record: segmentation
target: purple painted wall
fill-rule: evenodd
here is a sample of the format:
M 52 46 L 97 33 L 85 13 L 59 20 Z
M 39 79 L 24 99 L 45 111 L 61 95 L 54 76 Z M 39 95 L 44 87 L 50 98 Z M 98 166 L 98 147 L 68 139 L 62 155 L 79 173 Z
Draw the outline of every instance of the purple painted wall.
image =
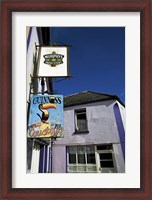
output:
M 101 144 L 112 143 L 114 147 L 114 151 L 116 150 L 115 158 L 116 160 L 117 167 L 117 171 L 121 173 L 126 171 L 125 170 L 124 161 L 121 147 L 120 142 L 119 134 L 117 126 L 113 108 L 116 102 L 116 101 L 112 100 L 108 100 L 108 101 L 99 102 L 82 105 L 79 105 L 65 108 L 64 111 L 64 138 L 55 140 L 55 145 L 53 148 L 53 172 L 57 172 L 66 173 L 66 146 L 75 145 Z M 89 133 L 75 133 L 75 109 L 86 108 L 88 125 L 88 129 Z
M 53 152 L 52 157 L 52 164 L 53 162 L 52 168 L 52 172 L 55 173 L 65 173 L 66 171 L 66 148 L 67 147 L 63 146 L 54 145 L 53 147 L 52 154 Z

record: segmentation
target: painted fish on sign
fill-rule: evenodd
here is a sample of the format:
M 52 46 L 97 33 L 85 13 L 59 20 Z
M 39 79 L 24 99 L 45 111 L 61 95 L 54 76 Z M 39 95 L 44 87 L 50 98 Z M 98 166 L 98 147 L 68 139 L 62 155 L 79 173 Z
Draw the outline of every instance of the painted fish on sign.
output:
M 30 109 L 29 111 L 28 130 L 28 137 L 31 138 L 37 138 L 56 137 L 63 137 L 63 96 L 61 95 L 33 95 L 31 99 Z

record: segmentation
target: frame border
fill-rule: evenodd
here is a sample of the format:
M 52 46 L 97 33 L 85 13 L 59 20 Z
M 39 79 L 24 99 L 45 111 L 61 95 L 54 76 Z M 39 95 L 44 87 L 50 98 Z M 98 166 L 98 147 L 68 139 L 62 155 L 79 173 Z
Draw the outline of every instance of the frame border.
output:
M 152 185 L 151 181 L 152 177 L 151 168 L 152 160 L 151 153 L 152 147 L 150 147 L 151 139 L 150 131 L 152 122 L 150 117 L 152 113 L 150 105 L 151 93 L 151 57 L 150 50 L 151 42 L 150 38 L 151 30 L 151 16 L 152 4 L 151 0 L 84 0 L 76 0 L 72 1 L 68 0 L 33 0 L 29 1 L 23 0 L 1 0 L 1 17 L 2 33 L 0 33 L 1 39 L 1 61 L 0 76 L 1 92 L 2 96 L 0 100 L 2 107 L 2 115 L 0 116 L 1 130 L 1 138 L 0 142 L 1 154 L 1 191 L 0 189 L 2 199 L 10 198 L 27 199 L 33 199 L 37 198 L 42 199 L 48 198 L 55 199 L 65 199 L 69 198 L 84 199 L 84 198 L 91 199 L 100 198 L 109 199 L 129 199 L 131 198 L 143 200 L 148 200 L 152 199 Z M 141 143 L 141 152 L 140 156 L 141 160 L 141 184 L 139 189 L 130 188 L 124 189 L 85 189 L 81 188 L 77 189 L 31 189 L 33 188 L 27 189 L 22 188 L 20 189 L 14 189 L 11 187 L 12 177 L 12 158 L 11 154 L 12 144 L 12 90 L 11 86 L 12 80 L 12 26 L 12 12 L 54 12 L 114 12 L 140 12 L 141 22 L 141 51 L 140 55 L 141 67 L 140 66 L 141 76 L 140 88 L 141 94 L 141 101 L 140 106 L 141 112 L 140 116 L 141 124 L 141 131 L 140 135 Z

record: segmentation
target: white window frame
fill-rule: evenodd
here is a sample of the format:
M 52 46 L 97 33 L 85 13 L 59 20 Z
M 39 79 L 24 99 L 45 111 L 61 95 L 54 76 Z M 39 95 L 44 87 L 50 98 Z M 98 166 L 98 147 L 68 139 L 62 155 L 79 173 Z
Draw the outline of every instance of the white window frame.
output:
M 76 132 L 85 132 L 85 131 L 88 131 L 87 111 L 86 108 L 77 109 L 75 110 L 75 130 L 76 130 Z M 86 115 L 86 129 L 83 130 L 79 130 L 79 127 L 78 127 L 78 115 L 85 114 Z M 78 113 L 78 112 L 81 112 L 81 113 Z M 81 111 L 82 111 L 82 112 Z
M 97 146 L 103 146 L 101 145 L 97 145 L 95 146 L 96 158 L 97 165 L 98 171 L 97 169 L 98 173 L 116 173 L 117 171 L 116 163 L 114 153 L 113 146 L 112 149 L 106 150 L 97 150 Z M 112 159 L 108 159 L 110 160 L 114 161 L 113 162 L 114 167 L 112 168 L 108 167 L 110 168 L 106 167 L 108 168 L 102 168 L 100 165 L 100 154 L 105 154 L 107 153 L 111 153 L 112 155 Z M 106 159 L 107 161 L 109 160 L 107 159 Z M 106 146 L 105 143 L 104 145 Z
M 91 145 L 78 145 L 80 146 L 67 146 L 67 148 L 68 149 L 68 147 L 76 147 L 78 150 L 78 147 L 83 146 L 81 147 L 85 147 L 85 154 L 84 152 L 85 156 L 85 164 L 79 164 L 78 161 L 78 151 L 76 151 L 76 163 L 74 164 L 69 164 L 69 158 L 68 153 L 69 155 L 68 150 L 67 150 L 67 172 L 70 173 L 96 173 L 97 171 L 97 167 L 95 162 L 95 164 L 91 163 L 92 164 L 88 163 L 87 162 L 87 154 L 86 147 L 89 146 L 93 146 Z M 77 169 L 77 171 L 69 171 L 69 169 L 68 171 L 69 167 L 76 167 Z M 96 169 L 96 171 L 88 171 L 88 167 L 95 167 Z M 86 169 L 86 171 L 78 171 L 79 166 L 80 167 L 85 167 Z M 95 160 L 96 162 L 96 157 Z
M 113 147 L 110 149 L 101 150 L 97 150 L 97 146 L 102 146 L 111 145 L 113 144 L 99 144 L 95 145 L 87 145 L 67 146 L 67 173 L 116 173 L 117 171 L 116 163 L 114 153 Z M 69 163 L 69 158 L 68 147 L 73 147 L 78 148 L 80 146 L 85 147 L 85 160 L 86 164 L 79 164 L 78 161 L 78 151 L 76 151 L 76 163 L 72 164 Z M 113 161 L 113 163 L 114 167 L 112 168 L 108 167 L 110 168 L 101 168 L 100 163 L 100 154 L 105 154 L 107 153 L 111 153 L 112 155 L 112 159 L 109 159 Z M 87 161 L 87 153 L 86 148 L 88 146 L 90 146 L 94 147 L 95 159 L 95 164 L 88 164 Z M 88 167 L 90 166 L 91 167 L 96 167 L 96 171 L 88 171 Z M 78 167 L 86 167 L 86 171 L 78 171 Z M 69 167 L 76 167 L 77 171 L 71 170 L 70 172 Z

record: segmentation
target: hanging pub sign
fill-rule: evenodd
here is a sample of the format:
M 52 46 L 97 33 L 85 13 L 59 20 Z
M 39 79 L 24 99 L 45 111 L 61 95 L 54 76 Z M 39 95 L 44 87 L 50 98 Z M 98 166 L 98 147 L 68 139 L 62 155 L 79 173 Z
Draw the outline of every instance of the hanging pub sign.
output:
M 69 75 L 68 58 L 68 47 L 66 46 L 40 46 L 39 49 L 38 65 L 37 72 L 37 76 L 40 77 L 62 77 L 67 76 Z
M 31 138 L 39 138 L 56 137 L 58 138 L 63 137 L 63 96 L 61 95 L 33 95 L 31 99 L 30 109 L 29 112 L 28 131 L 28 137 Z

